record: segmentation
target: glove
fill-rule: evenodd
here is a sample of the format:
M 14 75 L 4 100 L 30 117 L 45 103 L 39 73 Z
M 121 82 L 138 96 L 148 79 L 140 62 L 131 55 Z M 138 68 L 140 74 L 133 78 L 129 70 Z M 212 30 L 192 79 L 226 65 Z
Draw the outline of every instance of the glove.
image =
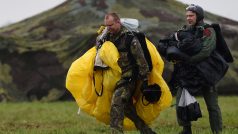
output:
M 96 43 L 97 49 L 100 49 L 101 46 L 105 40 L 104 40 L 106 36 L 108 31 L 107 27 L 103 26 L 101 26 L 99 30 L 96 32 L 99 34 L 96 39 Z
M 97 31 L 98 34 L 101 34 L 106 27 L 104 26 L 100 26 L 100 27 Z

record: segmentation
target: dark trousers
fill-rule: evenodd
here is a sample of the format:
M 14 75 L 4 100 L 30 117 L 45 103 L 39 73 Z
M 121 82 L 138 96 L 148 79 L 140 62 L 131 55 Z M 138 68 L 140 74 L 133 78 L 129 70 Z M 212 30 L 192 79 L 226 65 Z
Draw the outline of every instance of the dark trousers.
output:
M 123 84 L 123 86 L 119 86 L 116 88 L 112 98 L 111 108 L 110 115 L 111 118 L 110 122 L 110 126 L 112 129 L 112 133 L 123 133 L 123 124 L 124 116 L 128 117 L 130 119 L 134 122 L 137 129 L 141 131 L 144 129 L 148 128 L 148 127 L 144 122 L 137 114 L 136 110 L 133 104 L 132 103 L 132 96 L 135 91 L 134 90 L 136 89 L 135 84 L 135 82 L 129 82 L 131 83 Z
M 220 109 L 218 103 L 218 95 L 217 91 L 215 87 L 204 87 L 202 90 L 202 94 L 204 98 L 207 108 L 209 115 L 210 126 L 213 133 L 216 134 L 220 133 L 222 130 L 222 118 Z M 177 92 L 176 99 L 176 109 L 177 111 L 179 101 L 181 96 L 182 90 L 182 88 L 179 88 Z M 181 120 L 177 117 L 178 124 L 181 126 L 191 126 L 191 122 L 185 122 Z

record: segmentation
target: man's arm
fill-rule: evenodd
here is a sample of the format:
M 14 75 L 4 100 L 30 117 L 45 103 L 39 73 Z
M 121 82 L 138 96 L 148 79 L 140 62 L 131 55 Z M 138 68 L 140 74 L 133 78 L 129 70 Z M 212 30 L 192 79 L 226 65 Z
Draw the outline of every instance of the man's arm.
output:
M 98 31 L 97 30 L 98 35 L 96 39 L 96 46 L 98 50 L 105 41 L 106 37 L 108 33 L 108 31 L 107 27 L 103 26 L 101 26 Z
M 210 56 L 211 53 L 215 50 L 216 46 L 216 34 L 214 30 L 215 29 L 209 28 L 208 28 L 204 30 L 203 33 L 203 37 L 201 38 L 202 42 L 202 47 L 201 51 L 197 54 L 191 57 L 189 61 L 193 63 L 193 62 L 197 62 L 201 61 L 206 58 Z
M 136 37 L 135 36 L 132 40 L 130 50 L 131 48 L 131 51 L 132 55 L 135 60 L 137 65 L 138 65 L 139 73 L 139 75 L 140 79 L 147 80 L 147 77 L 149 73 L 149 67 L 144 55 L 144 53 L 140 43 Z

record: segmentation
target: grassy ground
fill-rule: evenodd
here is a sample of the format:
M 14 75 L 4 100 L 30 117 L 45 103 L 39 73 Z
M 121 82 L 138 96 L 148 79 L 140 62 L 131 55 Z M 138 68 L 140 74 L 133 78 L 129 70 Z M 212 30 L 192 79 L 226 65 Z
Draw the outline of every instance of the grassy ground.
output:
M 30 103 L 0 103 L 0 133 L 3 134 L 104 134 L 109 133 L 109 127 L 97 121 L 93 118 L 82 112 L 80 115 L 77 115 L 77 106 L 75 102 L 61 102 L 47 103 L 34 102 Z M 223 119 L 224 125 L 224 129 L 223 134 L 238 134 L 238 106 L 237 108 L 238 97 L 234 96 L 226 97 L 219 97 L 219 101 L 222 112 Z M 177 125 L 175 115 L 175 111 L 174 106 L 162 112 L 158 119 L 152 124 L 152 128 L 159 134 L 176 134 L 182 129 Z M 207 134 L 211 133 L 210 130 L 207 111 L 204 102 L 202 98 L 198 98 L 202 109 L 203 117 L 196 122 L 193 122 L 193 130 L 194 134 Z M 135 134 L 140 133 L 135 131 L 130 131 L 125 134 Z

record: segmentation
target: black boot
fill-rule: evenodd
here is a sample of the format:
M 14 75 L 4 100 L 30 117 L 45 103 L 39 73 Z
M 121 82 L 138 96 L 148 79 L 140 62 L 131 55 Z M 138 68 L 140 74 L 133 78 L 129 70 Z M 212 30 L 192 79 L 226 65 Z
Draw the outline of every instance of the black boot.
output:
M 184 126 L 183 129 L 179 134 L 192 134 L 191 126 Z
M 136 117 L 138 118 L 134 118 L 135 125 L 136 127 L 140 132 L 140 134 L 155 134 L 157 133 L 153 131 L 139 116 Z

